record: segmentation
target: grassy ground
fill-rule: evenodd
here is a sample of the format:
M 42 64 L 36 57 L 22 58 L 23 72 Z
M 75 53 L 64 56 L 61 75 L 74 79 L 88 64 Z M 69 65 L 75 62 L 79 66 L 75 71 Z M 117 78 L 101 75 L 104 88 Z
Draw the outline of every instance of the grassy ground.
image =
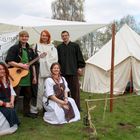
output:
M 92 120 L 95 126 L 97 131 L 98 136 L 97 134 L 96 138 L 91 137 L 88 127 L 83 124 L 83 119 L 86 114 L 86 112 L 85 99 L 89 99 L 105 98 L 106 95 L 96 94 L 90 94 L 92 96 L 88 96 L 90 95 L 86 93 L 81 92 L 81 102 L 83 111 L 81 113 L 81 120 L 77 122 L 63 125 L 50 125 L 42 121 L 42 115 L 41 115 L 36 119 L 32 119 L 23 117 L 19 112 L 19 117 L 21 121 L 21 124 L 17 132 L 11 135 L 4 136 L 0 137 L 0 140 L 8 140 L 6 139 L 15 140 L 90 140 L 88 139 L 95 140 L 139 140 L 140 138 L 140 104 L 139 99 L 140 101 L 140 96 L 133 97 L 132 98 L 130 94 L 123 95 L 121 99 L 114 100 L 113 112 L 111 113 L 110 114 L 109 107 L 109 100 L 107 103 L 107 107 L 104 115 L 104 106 L 105 102 L 103 101 L 96 101 L 91 103 L 91 106 L 96 104 L 96 108 L 91 112 L 92 118 Z

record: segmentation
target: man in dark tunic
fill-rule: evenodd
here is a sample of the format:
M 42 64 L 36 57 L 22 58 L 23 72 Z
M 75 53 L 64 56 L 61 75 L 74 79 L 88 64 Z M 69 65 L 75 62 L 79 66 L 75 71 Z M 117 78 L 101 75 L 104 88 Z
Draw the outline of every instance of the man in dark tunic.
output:
M 29 66 L 28 63 L 32 60 L 34 59 L 34 53 L 32 49 L 30 48 L 28 43 L 27 42 L 29 38 L 29 36 L 28 32 L 24 31 L 21 31 L 19 34 L 19 40 L 18 44 L 15 45 L 11 47 L 8 51 L 7 57 L 6 58 L 6 62 L 12 67 L 16 67 L 27 70 L 29 71 L 28 75 L 27 75 L 21 79 L 19 84 L 14 88 L 17 95 L 16 100 L 17 100 L 19 96 L 21 91 L 22 91 L 24 96 L 23 105 L 23 110 L 24 116 L 29 117 L 35 118 L 34 114 L 31 114 L 30 111 L 30 104 L 32 95 L 31 88 L 32 84 L 35 84 L 36 82 L 36 75 L 35 66 L 33 65 Z
M 80 88 L 78 76 L 82 73 L 82 68 L 86 67 L 85 66 L 85 61 L 84 61 L 82 53 L 78 44 L 75 43 L 70 41 L 70 36 L 68 31 L 63 31 L 61 34 L 62 40 L 63 40 L 62 44 L 61 44 L 57 47 L 58 53 L 58 61 L 61 66 L 61 72 L 62 74 L 66 79 L 68 83 L 68 87 L 70 88 L 71 95 L 72 97 L 75 101 L 80 111 Z

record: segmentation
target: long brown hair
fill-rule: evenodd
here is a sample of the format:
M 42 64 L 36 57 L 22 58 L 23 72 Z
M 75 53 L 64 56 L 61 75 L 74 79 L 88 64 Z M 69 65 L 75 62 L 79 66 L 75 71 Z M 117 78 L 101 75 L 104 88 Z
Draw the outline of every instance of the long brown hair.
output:
M 6 75 L 5 74 L 6 78 L 6 82 L 8 85 L 9 81 L 9 71 L 5 63 L 1 62 L 0 61 L 0 65 L 4 68 Z M 2 80 L 0 78 L 0 84 L 2 84 Z
M 43 43 L 43 41 L 41 37 L 43 32 L 44 33 L 48 36 L 48 38 L 47 44 L 50 44 L 51 40 L 51 36 L 49 32 L 47 30 L 43 30 L 40 35 L 40 43 Z
M 6 76 L 5 74 L 6 82 L 5 84 L 8 86 L 6 88 L 8 88 L 8 92 L 12 93 L 11 92 L 10 85 L 9 75 L 9 71 L 5 63 L 1 62 L 0 61 L 0 65 L 4 68 L 5 72 Z M 4 82 L 3 84 L 2 79 L 0 79 L 0 86 L 1 84 L 0 89 L 1 93 L 3 91 L 5 94 L 8 99 L 9 97 L 9 101 L 11 97 L 11 93 L 10 96 L 7 92 L 7 90 L 5 90 Z

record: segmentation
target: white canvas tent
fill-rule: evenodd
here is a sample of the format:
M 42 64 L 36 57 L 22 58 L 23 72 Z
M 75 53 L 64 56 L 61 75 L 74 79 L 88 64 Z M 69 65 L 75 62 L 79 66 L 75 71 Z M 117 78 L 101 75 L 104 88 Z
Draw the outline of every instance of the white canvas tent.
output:
M 114 69 L 114 94 L 118 94 L 123 93 L 129 80 L 130 80 L 130 74 L 132 68 L 132 70 L 133 84 L 135 92 L 140 90 L 140 36 L 135 32 L 127 25 L 125 24 L 116 35 L 115 38 L 115 48 Z M 95 93 L 106 93 L 110 91 L 110 78 L 111 60 L 111 56 L 112 40 L 110 40 L 107 44 L 102 47 L 103 48 L 93 56 L 86 61 L 85 76 L 84 75 L 83 90 L 85 91 Z
M 6 20 L 0 19 L 0 34 L 5 33 L 13 32 L 17 32 L 17 33 L 22 30 L 24 30 L 28 31 L 30 36 L 29 41 L 29 43 L 35 43 L 39 41 L 40 32 L 45 29 L 46 29 L 50 32 L 52 39 L 52 40 L 56 40 L 60 41 L 61 39 L 61 33 L 63 30 L 67 30 L 70 34 L 70 39 L 73 41 L 88 33 L 98 29 L 106 25 L 104 24 L 95 24 L 83 22 L 67 21 L 60 20 L 56 20 L 44 18 L 43 18 L 24 15 L 21 16 L 11 20 Z M 0 48 L 0 52 L 2 52 L 3 48 Z M 3 59 L 3 52 L 1 55 Z
M 39 17 L 35 17 L 26 15 L 22 15 L 12 20 L 4 20 L 0 19 L 0 32 L 12 32 L 19 31 L 23 29 L 28 31 L 30 35 L 30 43 L 34 43 L 35 42 L 39 39 L 39 35 L 40 33 L 43 29 L 47 29 L 51 34 L 52 38 L 52 40 L 56 40 L 60 41 L 61 40 L 61 36 L 60 35 L 63 30 L 65 30 L 69 31 L 72 42 L 73 41 L 86 34 L 93 31 L 105 26 L 105 24 L 95 24 L 84 22 L 67 21 L 63 20 L 58 20 L 43 18 Z

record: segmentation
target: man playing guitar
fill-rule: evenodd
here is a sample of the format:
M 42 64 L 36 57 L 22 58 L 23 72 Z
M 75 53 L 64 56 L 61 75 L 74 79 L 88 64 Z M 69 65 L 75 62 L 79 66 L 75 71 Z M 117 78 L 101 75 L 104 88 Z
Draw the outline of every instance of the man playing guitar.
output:
M 23 110 L 24 116 L 28 117 L 32 117 L 32 118 L 36 117 L 34 115 L 30 113 L 30 103 L 32 94 L 31 89 L 32 84 L 35 84 L 37 81 L 36 77 L 36 73 L 34 65 L 29 66 L 31 65 L 27 64 L 34 59 L 34 53 L 32 49 L 30 48 L 28 43 L 29 35 L 27 31 L 21 31 L 19 34 L 19 40 L 18 44 L 17 44 L 13 46 L 9 49 L 7 54 L 6 61 L 10 67 L 14 67 L 23 69 L 28 71 L 28 74 L 22 78 L 21 79 L 18 85 L 14 88 L 17 95 L 16 100 L 17 101 L 21 91 L 21 89 L 24 96 L 23 105 Z

